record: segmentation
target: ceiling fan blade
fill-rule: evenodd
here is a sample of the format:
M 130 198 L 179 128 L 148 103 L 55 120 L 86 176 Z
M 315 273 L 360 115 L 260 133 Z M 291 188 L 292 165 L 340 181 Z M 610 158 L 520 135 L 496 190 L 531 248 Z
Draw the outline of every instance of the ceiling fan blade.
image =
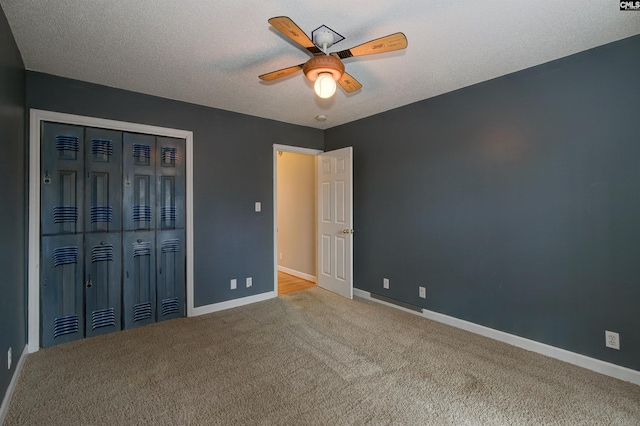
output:
M 376 39 L 349 49 L 338 52 L 332 53 L 336 55 L 341 59 L 349 58 L 350 57 L 381 53 L 403 49 L 407 47 L 407 40 L 404 34 L 399 32 L 399 33 L 392 34 L 381 38 Z
M 354 92 L 360 89 L 362 85 L 350 75 L 345 72 L 338 81 L 341 87 L 348 93 Z
M 296 72 L 302 69 L 304 64 L 298 65 L 282 69 L 261 75 L 258 77 L 262 80 L 267 81 L 271 81 L 283 77 L 287 76 Z
M 268 21 L 272 26 L 297 43 L 308 50 L 312 55 L 324 54 L 313 42 L 290 18 L 283 16 L 280 17 L 274 17 L 268 20 Z

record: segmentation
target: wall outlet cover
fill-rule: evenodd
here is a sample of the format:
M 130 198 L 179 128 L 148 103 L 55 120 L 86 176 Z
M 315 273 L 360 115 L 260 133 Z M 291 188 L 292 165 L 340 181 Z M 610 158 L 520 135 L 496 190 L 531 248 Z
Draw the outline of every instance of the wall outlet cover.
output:
M 9 369 L 10 371 L 12 364 L 12 347 L 9 347 L 7 354 L 7 369 Z
M 247 279 L 246 277 L 246 287 L 248 288 L 252 286 L 252 277 L 248 277 Z
M 231 279 L 230 286 L 231 290 L 233 290 L 237 288 L 237 279 Z
M 426 299 L 426 287 L 419 286 L 419 297 L 425 299 Z
M 620 342 L 619 333 L 605 330 L 605 346 L 613 349 L 620 350 Z
M 387 278 L 383 278 L 383 288 L 385 289 L 389 289 L 389 279 Z

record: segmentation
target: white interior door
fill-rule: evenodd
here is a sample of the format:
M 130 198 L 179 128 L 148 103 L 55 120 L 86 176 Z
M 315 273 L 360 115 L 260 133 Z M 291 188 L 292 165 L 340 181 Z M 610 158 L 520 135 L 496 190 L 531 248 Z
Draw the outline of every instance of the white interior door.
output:
M 352 147 L 348 147 L 337 150 L 318 154 L 317 172 L 318 194 L 318 216 L 317 285 L 350 299 L 353 297 L 353 255 L 352 242 L 353 238 L 352 207 Z

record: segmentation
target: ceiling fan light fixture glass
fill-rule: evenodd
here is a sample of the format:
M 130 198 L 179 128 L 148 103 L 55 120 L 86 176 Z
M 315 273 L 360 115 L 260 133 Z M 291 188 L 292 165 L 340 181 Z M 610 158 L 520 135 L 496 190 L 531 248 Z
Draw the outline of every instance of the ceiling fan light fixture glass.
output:
M 318 76 L 314 84 L 314 90 L 317 96 L 321 98 L 326 99 L 331 98 L 335 94 L 336 90 L 336 82 L 332 74 L 328 72 L 321 72 Z

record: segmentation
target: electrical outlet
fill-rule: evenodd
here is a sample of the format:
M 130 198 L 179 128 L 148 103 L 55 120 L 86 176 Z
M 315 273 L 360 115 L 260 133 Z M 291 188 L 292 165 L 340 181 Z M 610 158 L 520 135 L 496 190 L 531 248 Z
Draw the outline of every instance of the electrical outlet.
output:
M 607 331 L 605 329 L 605 341 L 606 347 L 612 348 L 618 350 L 620 350 L 620 342 L 619 333 L 615 332 Z
M 283 254 L 281 253 L 279 253 L 279 260 L 283 260 Z
M 7 369 L 11 369 L 12 363 L 12 347 L 9 347 L 7 354 Z
M 419 288 L 419 297 L 425 299 L 426 299 L 426 288 L 421 286 Z
M 237 279 L 231 279 L 230 286 L 231 290 L 233 290 L 237 288 Z
M 387 278 L 383 278 L 383 288 L 385 289 L 389 289 L 389 279 Z
M 246 287 L 248 288 L 252 286 L 252 277 L 248 277 L 247 279 L 246 277 Z

